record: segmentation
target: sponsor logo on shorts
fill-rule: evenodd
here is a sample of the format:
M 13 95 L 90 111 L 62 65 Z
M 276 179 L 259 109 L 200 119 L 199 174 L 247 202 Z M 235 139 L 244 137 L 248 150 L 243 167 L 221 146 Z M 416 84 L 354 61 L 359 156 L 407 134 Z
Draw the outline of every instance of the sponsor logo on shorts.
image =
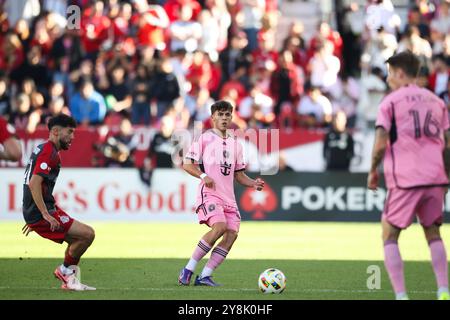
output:
M 210 204 L 208 207 L 208 211 L 210 211 L 210 212 L 214 210 L 215 210 L 215 204 Z

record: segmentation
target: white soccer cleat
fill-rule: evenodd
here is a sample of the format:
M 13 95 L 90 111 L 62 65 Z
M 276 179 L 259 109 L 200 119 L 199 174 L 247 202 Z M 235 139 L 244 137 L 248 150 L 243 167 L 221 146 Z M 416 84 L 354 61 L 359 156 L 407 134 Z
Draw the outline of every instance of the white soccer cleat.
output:
M 96 288 L 85 285 L 81 283 L 81 271 L 79 267 L 74 265 L 72 265 L 67 268 L 74 270 L 73 274 L 70 275 L 66 277 L 66 281 L 62 284 L 61 288 L 66 290 L 83 291 L 92 291 L 96 290 Z

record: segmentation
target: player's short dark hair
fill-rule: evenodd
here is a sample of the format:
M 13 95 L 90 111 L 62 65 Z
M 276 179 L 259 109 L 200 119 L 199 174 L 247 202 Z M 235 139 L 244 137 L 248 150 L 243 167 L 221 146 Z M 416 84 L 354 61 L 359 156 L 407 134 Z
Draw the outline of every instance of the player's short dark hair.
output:
M 220 100 L 211 105 L 211 115 L 212 115 L 217 111 L 233 111 L 233 107 L 231 103 L 227 101 L 223 100 Z
M 419 58 L 413 53 L 409 50 L 406 50 L 392 56 L 385 62 L 395 68 L 398 68 L 402 70 L 409 76 L 414 78 L 417 77 L 421 64 Z
M 48 122 L 48 129 L 50 130 L 55 126 L 60 126 L 64 128 L 68 127 L 72 128 L 76 128 L 76 122 L 74 118 L 65 114 L 60 114 L 51 118 Z

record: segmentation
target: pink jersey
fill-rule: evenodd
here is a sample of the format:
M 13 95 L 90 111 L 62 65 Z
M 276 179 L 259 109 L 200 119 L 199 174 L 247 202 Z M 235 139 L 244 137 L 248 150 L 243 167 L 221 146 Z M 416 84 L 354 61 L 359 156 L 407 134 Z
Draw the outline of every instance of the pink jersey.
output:
M 203 180 L 200 184 L 198 189 L 197 206 L 199 206 L 209 199 L 213 198 L 219 201 L 223 205 L 237 207 L 234 192 L 234 172 L 244 170 L 246 166 L 244 162 L 242 147 L 235 137 L 230 135 L 226 138 L 221 137 L 213 131 L 209 130 L 202 134 L 197 141 L 192 144 L 186 156 L 188 158 L 200 163 L 200 169 L 215 181 L 215 190 L 209 188 L 204 185 Z
M 404 189 L 418 187 L 447 185 L 448 181 L 443 160 L 443 152 L 445 144 L 444 137 L 444 132 L 449 129 L 448 113 L 444 102 L 430 91 L 414 85 L 409 85 L 398 89 L 386 96 L 382 102 L 379 109 L 376 123 L 376 127 L 382 127 L 389 132 L 390 136 L 384 159 L 384 173 L 388 189 L 397 188 Z

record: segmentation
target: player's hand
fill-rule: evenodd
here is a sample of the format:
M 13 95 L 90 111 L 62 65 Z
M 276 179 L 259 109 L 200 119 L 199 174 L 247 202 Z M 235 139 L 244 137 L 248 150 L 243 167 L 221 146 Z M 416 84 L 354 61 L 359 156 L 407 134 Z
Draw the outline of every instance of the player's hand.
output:
M 26 224 L 25 224 L 22 229 L 23 234 L 26 236 L 28 236 L 28 234 L 34 231 L 32 228 L 31 228 Z
M 259 191 L 261 191 L 264 187 L 265 183 L 262 179 L 258 178 L 256 180 L 255 178 L 254 188 Z
M 213 179 L 212 179 L 208 176 L 206 176 L 203 180 L 205 185 L 209 188 L 215 190 L 215 183 Z
M 368 189 L 376 191 L 378 187 L 379 180 L 379 176 L 377 171 L 371 171 L 368 176 L 367 185 Z
M 50 223 L 50 229 L 53 233 L 56 230 L 60 228 L 60 224 L 54 217 L 47 213 L 45 214 L 43 214 L 43 218 Z

